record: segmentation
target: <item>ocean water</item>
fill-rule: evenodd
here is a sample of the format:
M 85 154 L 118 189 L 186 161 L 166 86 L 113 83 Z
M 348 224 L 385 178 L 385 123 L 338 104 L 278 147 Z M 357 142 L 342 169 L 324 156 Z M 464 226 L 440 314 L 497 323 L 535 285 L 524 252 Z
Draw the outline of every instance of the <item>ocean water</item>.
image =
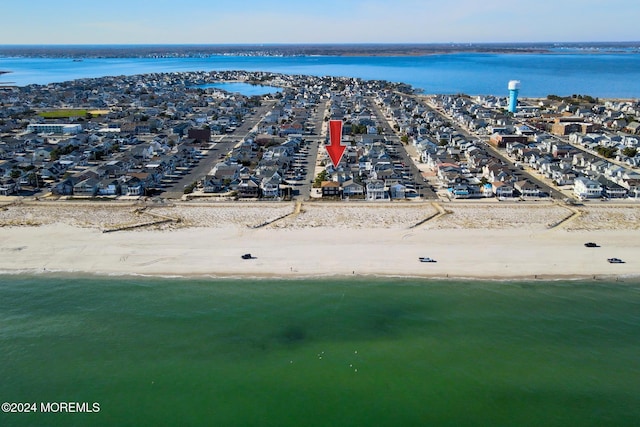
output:
M 12 71 L 0 77 L 0 82 L 12 82 L 17 85 L 45 84 L 82 78 L 140 74 L 156 72 L 229 70 L 264 71 L 321 76 L 347 76 L 407 83 L 430 94 L 453 94 L 457 93 L 507 95 L 508 80 L 522 80 L 521 97 L 545 97 L 550 94 L 565 96 L 575 94 L 603 97 L 640 98 L 640 54 L 613 52 L 588 53 L 576 51 L 542 54 L 507 54 L 461 53 L 408 57 L 362 57 L 316 56 L 277 57 L 216 55 L 200 58 L 88 58 L 76 63 L 69 58 L 30 58 L 0 57 L 0 70 Z
M 98 402 L 98 413 L 0 413 L 1 426 L 156 426 L 160 425 L 263 426 L 638 426 L 640 419 L 640 286 L 637 282 L 575 281 L 498 282 L 368 278 L 307 280 L 247 280 L 40 276 L 0 276 L 0 400 L 4 402 Z

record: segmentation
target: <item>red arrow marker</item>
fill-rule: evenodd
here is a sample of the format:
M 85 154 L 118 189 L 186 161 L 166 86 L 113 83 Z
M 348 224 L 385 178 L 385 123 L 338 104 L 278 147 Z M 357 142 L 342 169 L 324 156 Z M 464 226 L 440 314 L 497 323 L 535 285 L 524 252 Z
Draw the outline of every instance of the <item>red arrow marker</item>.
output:
M 330 132 L 330 144 L 325 147 L 332 161 L 333 165 L 337 168 L 346 149 L 347 146 L 341 145 L 342 133 L 342 128 L 343 122 L 340 120 L 329 120 Z

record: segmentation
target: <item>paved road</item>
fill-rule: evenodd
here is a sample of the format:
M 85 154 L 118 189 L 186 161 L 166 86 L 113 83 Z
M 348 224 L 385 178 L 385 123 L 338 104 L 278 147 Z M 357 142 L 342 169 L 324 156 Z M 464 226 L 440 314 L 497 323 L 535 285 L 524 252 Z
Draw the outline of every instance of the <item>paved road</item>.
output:
M 306 173 L 301 185 L 293 186 L 293 200 L 309 200 L 313 181 L 315 180 L 315 166 L 317 161 L 319 146 L 324 143 L 326 136 L 323 132 L 323 127 L 324 119 L 328 103 L 328 101 L 318 105 L 310 120 L 315 124 L 313 135 L 304 135 L 305 144 L 308 151 L 305 160 Z
M 437 195 L 429 185 L 425 181 L 420 171 L 402 143 L 399 137 L 386 118 L 378 105 L 369 97 L 367 99 L 372 111 L 376 116 L 376 120 L 383 129 L 383 133 L 390 146 L 395 148 L 400 160 L 405 166 L 409 168 L 409 172 L 412 176 L 416 186 L 416 190 L 421 197 L 427 199 L 438 199 Z
M 304 141 L 305 141 L 304 145 L 307 152 L 304 158 L 304 162 L 305 172 L 303 181 L 292 187 L 292 198 L 295 200 L 308 200 L 310 197 L 310 193 L 313 182 L 315 178 L 314 174 L 319 145 L 324 138 L 316 136 L 308 137 L 310 136 L 305 136 Z
M 274 108 L 276 101 L 266 101 L 251 115 L 247 116 L 243 122 L 234 132 L 227 135 L 216 137 L 219 141 L 213 144 L 213 148 L 206 153 L 195 168 L 191 169 L 188 174 L 185 175 L 175 183 L 169 187 L 162 193 L 161 197 L 172 199 L 178 199 L 182 197 L 184 193 L 184 187 L 189 185 L 203 178 L 226 154 L 230 152 L 237 143 L 243 140 L 264 117 L 270 111 Z

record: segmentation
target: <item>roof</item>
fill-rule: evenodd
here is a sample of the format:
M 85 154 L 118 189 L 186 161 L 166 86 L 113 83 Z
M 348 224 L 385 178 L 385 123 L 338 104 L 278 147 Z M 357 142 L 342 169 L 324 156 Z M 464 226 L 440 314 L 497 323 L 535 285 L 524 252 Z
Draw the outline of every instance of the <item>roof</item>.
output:
M 533 183 L 532 183 L 525 179 L 526 180 L 522 180 L 515 183 L 515 187 L 521 189 L 534 189 L 538 187 Z
M 363 187 L 362 185 L 357 183 L 352 180 L 348 180 L 343 183 L 343 187 L 347 187 L 354 186 L 362 188 Z

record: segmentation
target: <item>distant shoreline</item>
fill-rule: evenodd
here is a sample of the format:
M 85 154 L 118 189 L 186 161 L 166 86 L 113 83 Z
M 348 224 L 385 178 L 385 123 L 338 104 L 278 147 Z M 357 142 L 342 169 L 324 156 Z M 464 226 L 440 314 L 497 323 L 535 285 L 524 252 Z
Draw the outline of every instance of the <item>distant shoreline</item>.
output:
M 278 44 L 256 45 L 94 45 L 0 45 L 0 56 L 36 57 L 49 58 L 102 58 L 147 57 L 153 58 L 170 57 L 201 57 L 219 55 L 259 56 L 352 56 L 356 57 L 369 56 L 423 56 L 441 54 L 468 53 L 507 54 L 555 53 L 568 50 L 575 54 L 581 51 L 591 54 L 601 52 L 640 53 L 640 42 L 594 42 L 590 43 L 465 43 L 347 44 Z

